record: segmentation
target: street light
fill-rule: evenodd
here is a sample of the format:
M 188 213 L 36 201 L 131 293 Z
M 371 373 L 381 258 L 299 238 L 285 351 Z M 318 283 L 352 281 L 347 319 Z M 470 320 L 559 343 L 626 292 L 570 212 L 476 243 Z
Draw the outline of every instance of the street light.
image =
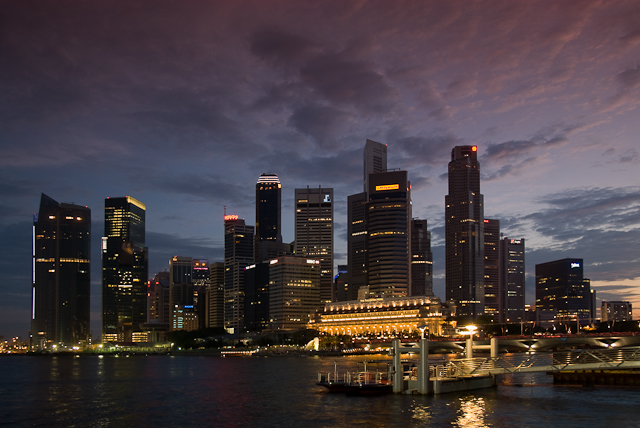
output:
M 424 335 L 425 330 L 429 331 L 428 330 L 428 326 L 426 325 L 419 325 L 421 326 L 417 326 L 417 330 L 418 328 L 421 332 L 421 339 L 423 339 L 425 338 Z

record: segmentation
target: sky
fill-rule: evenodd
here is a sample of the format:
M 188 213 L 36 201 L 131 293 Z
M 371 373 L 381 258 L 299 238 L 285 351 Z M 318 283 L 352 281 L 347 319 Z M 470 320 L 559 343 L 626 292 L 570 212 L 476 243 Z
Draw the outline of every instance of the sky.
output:
M 100 336 L 101 281 L 100 238 L 104 232 L 104 199 L 130 195 L 146 204 L 146 240 L 150 257 L 149 275 L 165 269 L 174 254 L 223 261 L 223 208 L 255 225 L 255 184 L 261 173 L 277 173 L 282 183 L 283 240 L 293 242 L 294 188 L 334 187 L 335 263 L 346 264 L 346 196 L 362 191 L 362 151 L 368 138 L 388 145 L 388 168 L 407 169 L 412 185 L 413 217 L 428 219 L 434 257 L 434 292 L 444 299 L 444 202 L 451 149 L 457 145 L 478 145 L 485 218 L 499 219 L 504 236 L 526 240 L 527 303 L 535 303 L 535 264 L 569 257 L 584 259 L 584 271 L 601 300 L 630 300 L 640 311 L 640 1 L 457 1 L 279 0 L 154 1 L 0 0 L 0 327 L 0 335 L 25 337 L 30 327 L 32 214 L 38 211 L 41 192 L 58 201 L 88 206 L 92 211 L 92 332 Z

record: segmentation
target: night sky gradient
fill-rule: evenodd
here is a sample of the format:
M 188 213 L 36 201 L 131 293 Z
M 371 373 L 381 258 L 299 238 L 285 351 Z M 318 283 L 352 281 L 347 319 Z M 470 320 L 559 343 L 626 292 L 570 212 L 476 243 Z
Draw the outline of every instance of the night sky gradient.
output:
M 413 187 L 413 217 L 426 218 L 433 236 L 435 293 L 444 299 L 444 202 L 451 148 L 456 145 L 478 145 L 486 218 L 499 218 L 505 236 L 526 239 L 527 303 L 534 303 L 535 264 L 568 257 L 584 258 L 584 271 L 601 300 L 629 300 L 640 310 L 640 1 L 631 1 L 317 1 L 135 1 L 0 1 L 0 252 L 0 335 L 26 337 L 30 323 L 32 213 L 37 212 L 41 191 L 60 202 L 72 202 L 92 208 L 92 329 L 95 337 L 100 333 L 101 284 L 100 238 L 103 234 L 104 198 L 131 195 L 146 204 L 150 273 L 164 270 L 173 254 L 223 261 L 223 207 L 255 225 L 255 184 L 261 172 L 277 173 L 282 183 L 283 240 L 293 241 L 293 189 L 309 185 L 335 188 L 335 263 L 346 264 L 346 197 L 362 191 L 362 150 L 367 138 L 388 144 L 388 167 L 408 170 Z

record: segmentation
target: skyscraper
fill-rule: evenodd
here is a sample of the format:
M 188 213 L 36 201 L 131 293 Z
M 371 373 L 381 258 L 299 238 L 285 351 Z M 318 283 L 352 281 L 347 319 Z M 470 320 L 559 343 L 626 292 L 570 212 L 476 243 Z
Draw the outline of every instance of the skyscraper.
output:
M 364 193 L 369 191 L 369 175 L 374 173 L 385 172 L 387 171 L 387 147 L 385 144 L 379 143 L 367 138 L 363 154 L 364 174 L 363 181 L 364 185 L 363 189 Z
M 427 229 L 427 220 L 419 219 L 413 219 L 411 229 L 411 279 L 410 296 L 433 296 L 433 271 L 431 245 L 431 234 Z
M 102 282 L 102 331 L 103 341 L 132 342 L 145 342 L 147 338 L 141 326 L 147 320 L 147 304 L 148 250 L 145 246 L 145 218 L 146 208 L 144 204 L 132 197 L 109 198 L 105 199 L 105 233 L 102 239 L 102 265 L 103 269 Z
M 524 320 L 525 314 L 525 239 L 510 239 L 506 237 L 501 239 L 499 248 L 500 254 L 500 316 L 499 320 L 501 323 L 520 322 Z
M 66 203 L 59 203 L 42 193 L 38 215 L 34 215 L 33 232 L 32 322 L 31 328 L 34 344 L 37 348 L 41 349 L 60 344 L 71 346 L 89 342 L 90 336 L 90 240 L 91 210 L 87 207 Z
M 282 251 L 281 220 L 281 184 L 276 174 L 263 173 L 259 178 L 256 184 L 256 215 L 255 238 L 255 261 L 259 262 L 273 258 L 278 256 L 278 252 Z
M 363 153 L 363 192 L 348 196 L 347 204 L 348 216 L 347 233 L 348 251 L 348 272 L 342 276 L 346 284 L 346 295 L 348 300 L 356 300 L 358 296 L 358 291 L 368 286 L 367 258 L 368 244 L 367 219 L 367 209 L 369 185 L 369 174 L 387 172 L 387 145 L 367 139 Z
M 274 330 L 287 330 L 304 328 L 309 321 L 309 316 L 319 308 L 320 300 L 320 265 L 318 260 L 299 257 L 284 256 L 269 261 L 269 291 L 268 289 L 270 327 Z
M 225 229 L 225 239 L 224 310 L 225 328 L 230 329 L 237 334 L 244 329 L 244 312 L 245 308 L 244 269 L 254 263 L 254 226 L 245 225 L 244 219 L 239 219 L 237 215 L 225 215 L 224 225 Z
M 170 261 L 170 295 L 171 327 L 172 330 L 177 328 L 178 320 L 178 315 L 184 317 L 186 306 L 191 317 L 193 311 L 194 301 L 193 268 L 193 261 L 191 257 L 175 256 Z
M 224 263 L 217 262 L 209 265 L 210 271 L 210 283 L 207 292 L 207 327 L 216 328 L 224 328 L 224 277 L 225 273 L 224 268 Z
M 308 185 L 306 189 L 295 189 L 295 255 L 320 260 L 321 275 L 320 280 L 320 298 L 322 303 L 332 301 L 333 277 L 333 188 L 310 188 Z
M 478 317 L 484 313 L 484 290 L 483 286 L 484 268 L 484 223 L 483 196 L 480 192 L 480 171 L 476 146 L 457 146 L 452 149 L 451 161 L 448 166 L 449 194 L 445 196 L 446 294 L 447 300 L 455 300 L 458 306 L 457 315 L 465 317 Z
M 566 258 L 564 259 L 535 265 L 536 277 L 536 308 L 539 324 L 545 328 L 572 318 L 583 324 L 589 323 L 592 316 L 593 305 L 589 279 L 583 277 L 583 259 Z
M 500 302 L 501 298 L 500 291 L 500 282 L 501 278 L 500 263 L 500 221 L 496 219 L 484 219 L 484 287 L 485 309 L 485 314 L 491 316 L 494 321 L 498 322 L 500 315 Z
M 400 297 L 408 295 L 410 280 L 410 231 L 411 207 L 410 184 L 407 179 L 407 171 L 394 171 L 369 174 L 369 184 L 366 220 L 368 237 L 367 244 L 367 267 L 369 294 L 373 297 Z

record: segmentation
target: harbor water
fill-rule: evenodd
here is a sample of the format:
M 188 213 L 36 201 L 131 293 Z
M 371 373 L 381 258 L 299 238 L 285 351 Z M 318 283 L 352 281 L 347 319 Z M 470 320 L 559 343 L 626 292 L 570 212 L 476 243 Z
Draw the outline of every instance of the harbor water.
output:
M 334 372 L 334 361 L 339 368 L 353 366 L 365 357 L 273 357 L 143 356 L 122 357 L 106 356 L 10 356 L 0 358 L 0 425 L 20 427 L 356 427 L 628 427 L 639 426 L 640 387 L 566 387 L 553 385 L 551 377 L 543 373 L 499 378 L 498 387 L 439 396 L 391 395 L 364 397 L 330 394 L 315 384 L 319 372 Z

